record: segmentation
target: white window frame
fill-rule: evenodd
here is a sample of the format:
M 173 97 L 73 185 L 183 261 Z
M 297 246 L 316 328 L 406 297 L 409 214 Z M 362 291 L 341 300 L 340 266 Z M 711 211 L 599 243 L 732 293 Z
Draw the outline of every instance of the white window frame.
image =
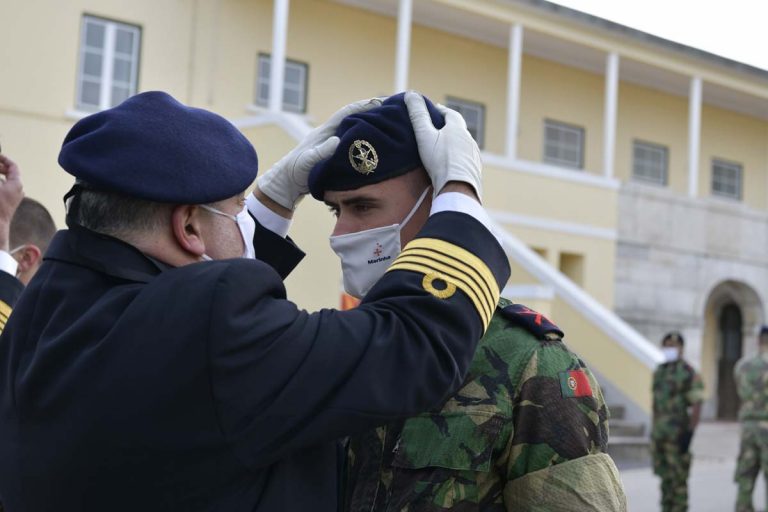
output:
M 558 166 L 576 169 L 584 169 L 585 129 L 582 127 L 550 119 L 544 119 L 543 154 L 543 162 L 550 163 Z M 562 145 L 560 141 L 549 140 L 547 136 L 549 128 L 561 130 L 562 132 L 576 134 L 579 136 L 579 143 L 577 148 Z M 565 150 L 572 150 L 576 149 L 578 152 L 578 161 L 574 161 L 549 154 L 548 149 L 552 146 L 561 153 Z
M 479 121 L 477 125 L 471 125 L 467 121 L 467 128 L 474 137 L 480 149 L 484 148 L 485 124 L 485 107 L 482 103 L 450 96 L 446 96 L 446 106 L 457 111 L 467 120 L 464 115 L 466 111 L 473 111 L 476 115 Z
M 289 59 L 286 59 L 286 72 L 284 73 L 283 96 L 282 109 L 286 111 L 298 113 L 306 113 L 309 69 L 309 64 Z M 269 92 L 270 75 L 261 72 L 262 69 L 270 70 L 271 54 L 263 53 L 259 53 L 257 59 L 257 76 L 254 96 L 256 105 L 267 107 L 269 106 L 269 93 L 265 96 L 259 95 L 264 85 Z M 298 84 L 287 81 L 287 69 L 295 69 L 299 71 L 300 80 Z M 296 92 L 300 102 L 297 104 L 287 103 L 285 91 Z
M 76 104 L 78 109 L 85 111 L 94 111 L 107 109 L 115 106 L 112 100 L 113 86 L 117 84 L 128 88 L 128 97 L 137 93 L 141 37 L 141 27 L 94 16 L 88 15 L 83 15 L 81 23 L 81 33 L 79 53 L 80 60 L 77 78 L 77 89 Z M 97 50 L 101 55 L 101 74 L 98 80 L 100 88 L 98 105 L 83 102 L 82 96 L 83 83 L 94 78 L 85 75 L 85 58 L 88 50 Z M 116 56 L 129 59 L 131 63 L 129 82 L 118 83 L 114 78 L 114 62 Z M 102 48 L 95 48 L 87 46 L 87 28 L 88 24 L 100 25 L 104 27 L 104 44 Z M 117 29 L 133 32 L 133 46 L 130 54 L 116 52 Z
M 668 185 L 669 151 L 667 147 L 662 145 L 635 139 L 633 142 L 632 153 L 632 179 L 644 183 L 648 183 L 663 186 Z M 639 160 L 637 152 L 638 148 L 648 153 L 654 153 L 661 158 L 655 161 L 647 160 Z M 662 168 L 653 168 L 656 161 L 661 162 Z
M 739 163 L 718 158 L 713 158 L 711 166 L 712 176 L 711 185 L 712 195 L 714 196 L 736 200 L 741 200 L 743 192 L 743 166 Z M 731 186 L 736 189 L 734 194 L 727 191 L 717 188 L 717 184 L 723 184 Z M 734 172 L 732 176 L 724 176 L 717 173 L 718 169 Z

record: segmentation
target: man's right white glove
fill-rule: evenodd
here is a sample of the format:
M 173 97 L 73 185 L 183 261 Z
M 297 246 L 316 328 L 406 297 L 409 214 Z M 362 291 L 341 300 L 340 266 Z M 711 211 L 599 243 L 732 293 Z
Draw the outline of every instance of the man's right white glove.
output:
M 338 126 L 344 118 L 350 115 L 366 111 L 381 105 L 381 99 L 373 98 L 355 102 L 344 106 L 336 112 L 323 124 L 314 129 L 290 152 L 257 179 L 258 188 L 268 197 L 287 209 L 294 210 L 300 201 L 309 191 L 307 182 L 310 171 L 317 163 L 332 156 L 338 145 L 340 139 L 334 135 Z
M 445 126 L 439 130 L 434 127 L 422 95 L 409 90 L 404 96 L 417 143 L 419 154 L 426 170 L 432 181 L 436 196 L 449 181 L 457 181 L 466 183 L 473 187 L 479 200 L 482 198 L 481 172 L 482 167 L 479 148 L 469 132 L 462 116 L 457 112 L 439 104 L 435 107 L 445 116 Z

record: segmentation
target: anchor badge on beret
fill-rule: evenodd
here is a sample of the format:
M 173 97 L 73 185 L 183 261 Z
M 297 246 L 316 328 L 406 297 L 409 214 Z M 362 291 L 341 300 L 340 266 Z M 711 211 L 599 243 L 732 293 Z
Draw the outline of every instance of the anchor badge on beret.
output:
M 378 165 L 378 156 L 373 146 L 367 140 L 356 140 L 349 146 L 349 161 L 353 168 L 358 172 L 365 175 L 373 173 Z

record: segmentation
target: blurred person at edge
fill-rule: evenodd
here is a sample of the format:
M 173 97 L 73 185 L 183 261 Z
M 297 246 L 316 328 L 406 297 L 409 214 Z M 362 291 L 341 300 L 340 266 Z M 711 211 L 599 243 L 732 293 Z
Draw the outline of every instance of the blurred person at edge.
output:
M 343 108 L 258 179 L 256 190 L 246 198 L 245 191 L 257 175 L 257 156 L 249 141 L 230 123 L 212 112 L 185 106 L 163 92 L 145 92 L 77 122 L 65 138 L 58 163 L 77 180 L 66 197 L 68 229 L 56 233 L 42 265 L 17 303 L 0 341 L 0 500 L 12 512 L 77 511 L 337 511 L 339 447 L 335 440 L 435 406 L 460 385 L 488 321 L 466 287 L 443 299 L 423 289 L 424 273 L 408 270 L 389 272 L 355 311 L 306 313 L 287 300 L 282 280 L 304 255 L 286 236 L 295 205 L 307 191 L 307 171 L 336 148 L 335 126 L 347 115 L 374 107 L 380 101 L 362 101 Z M 445 209 L 432 215 L 414 240 L 456 252 L 478 264 L 486 278 L 479 288 L 496 300 L 509 275 L 508 262 L 475 195 L 482 169 L 472 158 L 449 160 L 437 153 L 428 173 Z M 466 132 L 447 124 L 440 133 L 450 146 L 465 146 Z M 447 152 L 421 140 L 424 151 Z M 466 240 L 454 233 L 473 232 Z
M 608 411 L 596 378 L 563 341 L 564 333 L 543 315 L 503 298 L 492 303 L 490 297 L 477 292 L 475 299 L 482 304 L 491 326 L 481 340 L 462 388 L 439 407 L 405 420 L 398 420 L 352 437 L 349 442 L 345 510 L 378 512 L 493 511 L 568 511 L 617 512 L 626 510 L 626 499 L 615 463 L 605 451 L 608 438 Z M 335 133 L 341 140 L 333 156 L 313 167 L 308 182 L 313 197 L 326 203 L 337 218 L 330 242 L 341 261 L 345 291 L 363 299 L 387 273 L 402 269 L 426 272 L 422 287 L 437 296 L 449 298 L 465 283 L 484 281 L 475 264 L 446 250 L 429 254 L 423 241 L 414 238 L 437 205 L 425 167 L 433 165 L 430 155 L 420 155 L 417 139 L 430 137 L 440 145 L 440 130 L 446 122 L 464 126 L 460 114 L 415 95 L 399 94 L 386 99 L 380 107 L 346 117 Z M 479 158 L 479 148 L 467 137 L 472 147 L 456 146 L 451 149 L 461 155 L 469 153 Z M 469 239 L 476 235 L 464 230 L 459 236 Z
M 739 418 L 741 429 L 740 447 L 735 474 L 735 480 L 738 486 L 736 512 L 753 512 L 752 495 L 758 474 L 762 471 L 768 484 L 768 326 L 762 326 L 758 336 L 758 353 L 751 357 L 742 359 L 737 365 L 734 371 L 738 394 L 741 402 L 739 413 Z
M 663 338 L 661 347 L 666 361 L 658 366 L 653 375 L 653 415 L 651 437 L 651 448 L 654 473 L 661 478 L 661 502 L 662 512 L 685 512 L 688 508 L 688 479 L 692 456 L 689 449 L 696 428 L 699 422 L 704 389 L 700 376 L 691 365 L 683 359 L 684 339 L 679 332 L 670 332 Z

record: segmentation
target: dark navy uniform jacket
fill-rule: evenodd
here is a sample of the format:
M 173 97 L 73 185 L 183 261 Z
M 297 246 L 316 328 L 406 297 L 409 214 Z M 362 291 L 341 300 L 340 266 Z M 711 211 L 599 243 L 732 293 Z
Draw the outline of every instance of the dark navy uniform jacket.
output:
M 281 278 L 298 262 L 302 253 L 290 243 L 260 229 L 255 243 L 261 260 L 223 260 L 168 268 L 121 241 L 78 228 L 57 233 L 40 269 L 20 299 L 0 340 L 0 500 L 9 512 L 68 511 L 335 511 L 337 507 L 337 439 L 435 406 L 460 386 L 485 326 L 483 294 L 505 282 L 509 274 L 507 259 L 492 235 L 474 219 L 461 213 L 445 212 L 432 216 L 420 234 L 427 260 L 446 261 L 447 256 L 476 255 L 488 266 L 472 272 L 457 264 L 475 284 L 442 287 L 443 293 L 433 293 L 440 274 L 416 270 L 415 255 L 407 247 L 397 261 L 414 269 L 387 272 L 356 311 L 306 313 L 287 300 Z M 460 276 L 460 272 L 444 268 L 446 274 Z

